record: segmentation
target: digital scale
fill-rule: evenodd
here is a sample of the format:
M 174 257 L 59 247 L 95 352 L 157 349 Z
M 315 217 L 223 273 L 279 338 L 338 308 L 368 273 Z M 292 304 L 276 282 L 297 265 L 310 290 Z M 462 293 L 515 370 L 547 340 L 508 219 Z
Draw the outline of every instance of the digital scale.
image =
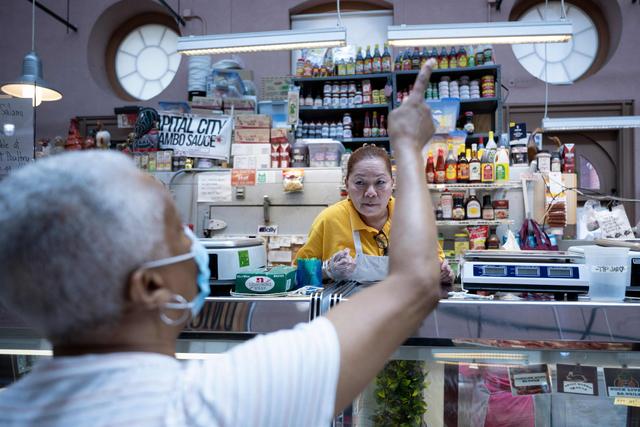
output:
M 516 251 L 494 250 L 481 250 L 477 251 L 467 251 L 463 257 L 461 264 L 461 279 L 463 289 L 471 291 L 535 292 L 552 293 L 587 293 L 589 284 L 588 268 L 584 263 L 584 256 L 580 253 L 560 251 Z

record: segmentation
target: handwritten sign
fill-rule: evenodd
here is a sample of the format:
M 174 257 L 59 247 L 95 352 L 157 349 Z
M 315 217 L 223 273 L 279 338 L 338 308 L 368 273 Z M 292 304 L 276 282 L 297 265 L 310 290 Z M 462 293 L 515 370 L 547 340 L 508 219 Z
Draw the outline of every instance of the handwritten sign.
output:
M 197 202 L 207 202 L 211 203 L 220 202 L 232 202 L 231 170 L 226 170 L 228 171 L 199 173 L 198 177 L 197 184 Z
M 160 148 L 174 150 L 174 155 L 181 156 L 229 160 L 231 147 L 231 139 L 232 121 L 230 116 L 204 116 L 192 114 L 172 113 L 160 113 L 158 141 Z
M 12 171 L 32 161 L 33 161 L 33 110 L 30 99 L 23 99 L 0 96 L 0 179 L 7 175 Z
M 623 273 L 627 271 L 627 269 L 626 265 L 592 265 L 591 270 L 592 272 L 603 273 Z

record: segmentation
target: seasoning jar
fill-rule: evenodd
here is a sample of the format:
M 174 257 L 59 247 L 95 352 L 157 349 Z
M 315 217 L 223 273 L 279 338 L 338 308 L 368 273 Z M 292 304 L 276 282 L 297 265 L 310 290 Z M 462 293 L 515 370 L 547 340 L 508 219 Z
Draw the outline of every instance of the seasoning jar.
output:
M 469 239 L 467 233 L 456 233 L 454 236 L 454 250 L 456 257 L 460 257 L 464 255 L 465 252 L 469 250 Z
M 501 200 L 494 200 L 492 204 L 494 212 L 495 219 L 501 220 L 509 218 L 509 201 L 505 199 Z
M 448 191 L 444 191 L 440 197 L 440 204 L 442 208 L 442 218 L 449 220 L 452 218 L 453 212 L 453 195 Z
M 453 201 L 452 220 L 465 220 L 465 213 L 464 197 L 459 195 L 453 195 Z
M 551 157 L 550 153 L 546 150 L 542 150 L 537 153 L 536 158 L 538 169 L 539 172 L 544 173 L 549 173 L 551 170 Z
M 331 82 L 326 81 L 323 87 L 323 92 L 325 96 L 328 94 L 330 95 L 332 92 L 332 86 Z
M 485 220 L 491 221 L 495 219 L 495 215 L 493 205 L 492 207 L 491 196 L 489 195 L 484 195 L 483 200 L 482 215 L 482 219 Z

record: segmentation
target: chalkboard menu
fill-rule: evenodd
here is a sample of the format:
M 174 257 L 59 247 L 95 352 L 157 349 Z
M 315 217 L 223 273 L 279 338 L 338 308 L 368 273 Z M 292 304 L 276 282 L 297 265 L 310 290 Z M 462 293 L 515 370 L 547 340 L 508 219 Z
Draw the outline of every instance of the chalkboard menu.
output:
M 15 98 L 0 96 L 0 180 L 12 171 L 32 161 L 33 161 L 33 110 L 30 99 Z

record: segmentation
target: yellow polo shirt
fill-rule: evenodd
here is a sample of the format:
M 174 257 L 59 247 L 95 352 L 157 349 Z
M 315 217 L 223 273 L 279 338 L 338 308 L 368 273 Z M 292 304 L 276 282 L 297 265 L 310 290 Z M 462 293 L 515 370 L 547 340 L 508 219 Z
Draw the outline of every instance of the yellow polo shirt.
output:
M 378 246 L 374 238 L 380 231 L 365 224 L 349 198 L 345 199 L 323 210 L 317 217 L 312 225 L 305 245 L 298 252 L 295 258 L 317 258 L 327 261 L 334 253 L 349 247 L 351 256 L 355 258 L 355 245 L 353 239 L 353 230 L 359 230 L 364 254 L 369 255 L 382 256 L 384 251 Z M 395 201 L 392 196 L 388 204 L 389 216 L 382 230 L 390 241 L 391 221 L 394 209 Z M 444 253 L 438 245 L 440 260 L 444 259 Z

